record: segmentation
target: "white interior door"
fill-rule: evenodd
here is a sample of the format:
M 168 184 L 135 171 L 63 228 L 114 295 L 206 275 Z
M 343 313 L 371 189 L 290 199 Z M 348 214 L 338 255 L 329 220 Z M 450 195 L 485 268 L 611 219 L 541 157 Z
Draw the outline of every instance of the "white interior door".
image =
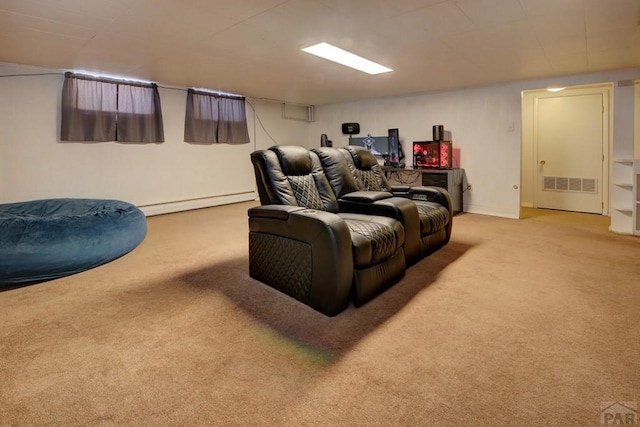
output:
M 562 210 L 602 214 L 604 205 L 603 190 L 603 162 L 605 158 L 604 132 L 605 102 L 603 93 L 568 94 L 538 98 L 536 108 L 535 139 L 537 143 L 537 189 L 536 193 L 537 207 Z

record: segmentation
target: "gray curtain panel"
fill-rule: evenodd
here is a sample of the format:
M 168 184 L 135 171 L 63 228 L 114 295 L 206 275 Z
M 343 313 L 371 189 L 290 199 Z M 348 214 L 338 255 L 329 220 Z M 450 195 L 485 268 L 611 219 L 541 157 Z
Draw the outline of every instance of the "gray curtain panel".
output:
M 235 143 L 246 143 L 250 142 L 249 137 L 246 119 L 245 99 L 219 98 L 219 114 L 220 118 L 218 128 L 218 142 Z
M 219 118 L 218 111 L 218 101 L 217 97 L 203 93 L 198 93 L 190 88 L 187 93 L 187 99 L 185 119 L 185 133 L 184 138 L 185 142 L 206 143 L 214 143 L 218 142 L 217 136 L 218 122 Z
M 118 107 L 117 130 L 117 141 L 124 142 L 164 142 L 163 123 L 159 93 L 155 85 L 148 87 L 119 84 Z
M 61 140 L 66 141 L 115 141 L 116 135 L 117 89 L 117 84 L 98 81 L 75 78 L 66 72 L 63 88 L 61 112 Z
M 162 114 L 159 93 L 155 84 L 135 83 L 69 73 L 65 73 L 65 79 L 62 95 L 61 140 L 66 141 L 109 141 L 132 142 L 164 142 Z
M 250 143 L 246 120 L 245 97 L 227 97 L 188 89 L 185 121 L 185 131 L 184 138 L 185 142 L 204 143 Z

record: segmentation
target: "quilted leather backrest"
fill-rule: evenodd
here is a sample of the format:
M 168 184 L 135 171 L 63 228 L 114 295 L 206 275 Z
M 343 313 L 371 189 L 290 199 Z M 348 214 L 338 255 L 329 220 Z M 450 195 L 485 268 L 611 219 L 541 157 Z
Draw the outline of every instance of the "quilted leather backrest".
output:
M 306 208 L 334 212 L 338 212 L 338 203 L 325 175 L 317 155 L 302 147 L 296 146 L 276 146 L 254 152 L 251 156 L 254 167 L 261 204 L 279 204 L 306 207 Z
M 360 187 L 366 191 L 390 191 L 390 185 L 384 175 L 383 171 L 374 155 L 369 152 L 366 148 L 358 146 L 348 146 L 343 149 L 350 154 L 355 167 L 354 176 Z

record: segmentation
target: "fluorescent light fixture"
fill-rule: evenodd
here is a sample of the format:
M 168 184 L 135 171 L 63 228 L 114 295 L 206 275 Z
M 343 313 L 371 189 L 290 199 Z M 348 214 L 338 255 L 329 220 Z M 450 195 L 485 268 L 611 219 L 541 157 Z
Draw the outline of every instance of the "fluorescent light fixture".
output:
M 565 89 L 565 87 L 550 87 L 546 89 L 550 92 L 557 92 L 561 91 Z
M 301 49 L 306 52 L 320 57 L 355 69 L 369 74 L 374 75 L 389 72 L 394 70 L 369 60 L 334 46 L 325 42 L 324 42 Z

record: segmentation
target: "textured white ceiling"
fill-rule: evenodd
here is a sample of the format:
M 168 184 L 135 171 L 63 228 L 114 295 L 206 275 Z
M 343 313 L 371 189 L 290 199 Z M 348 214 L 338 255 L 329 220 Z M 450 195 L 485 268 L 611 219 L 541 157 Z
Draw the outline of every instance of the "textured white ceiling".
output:
M 82 70 L 149 80 L 182 87 L 203 87 L 246 95 L 315 105 L 553 76 L 640 67 L 640 0 L 106 0 L 0 0 L 0 61 L 50 68 Z M 312 56 L 299 50 L 319 41 L 326 41 L 395 69 L 393 73 L 371 76 Z

